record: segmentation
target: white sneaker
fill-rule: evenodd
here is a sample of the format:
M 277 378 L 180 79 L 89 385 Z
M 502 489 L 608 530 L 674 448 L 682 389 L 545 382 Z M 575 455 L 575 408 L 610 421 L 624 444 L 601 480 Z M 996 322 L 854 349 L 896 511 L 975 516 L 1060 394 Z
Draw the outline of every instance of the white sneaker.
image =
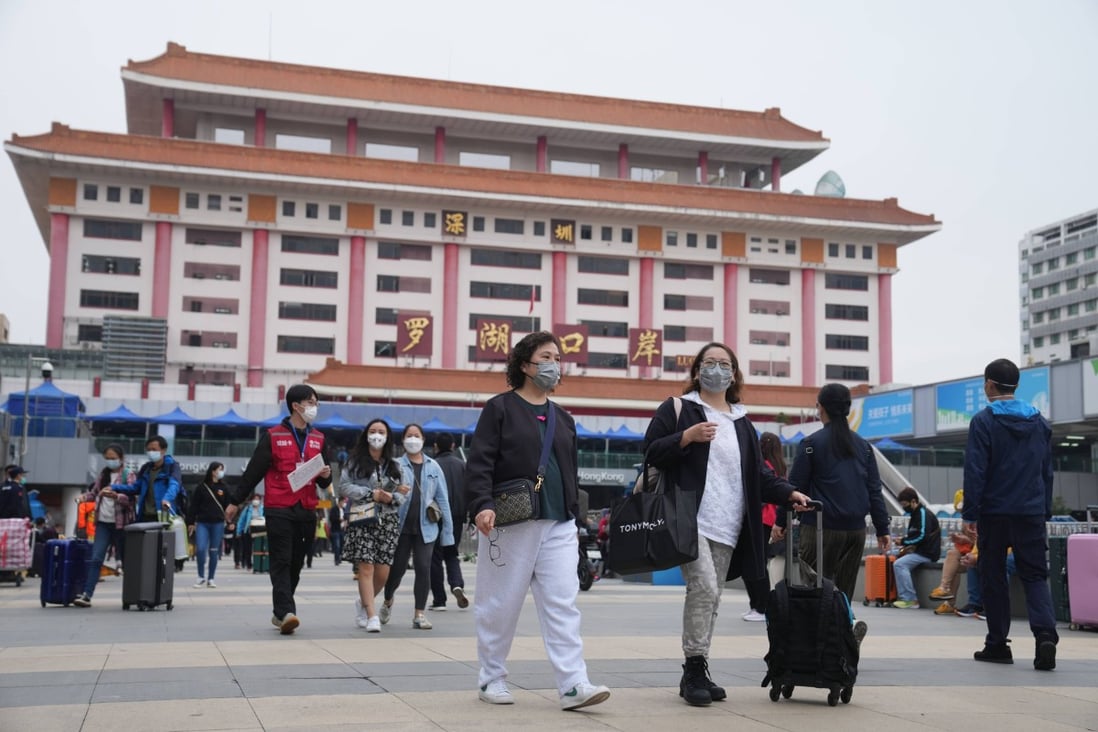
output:
M 514 699 L 504 681 L 501 679 L 489 683 L 480 687 L 478 694 L 478 698 L 482 701 L 492 704 L 505 705 L 514 704 Z
M 209 588 L 216 588 L 217 586 L 214 580 L 213 579 L 209 579 L 206 583 L 206 587 Z
M 357 626 L 361 628 L 367 628 L 368 617 L 367 613 L 359 598 L 356 597 L 354 601 L 355 611 L 355 621 Z
M 193 588 L 202 588 L 206 586 L 206 580 L 203 578 L 198 578 L 196 582 L 194 583 Z
M 576 684 L 569 692 L 559 696 L 562 710 L 574 710 L 604 702 L 610 697 L 610 690 L 605 686 L 598 686 L 587 683 Z
M 766 615 L 757 611 L 753 609 L 742 616 L 743 620 L 749 622 L 762 622 L 766 620 Z
M 381 629 L 381 624 L 378 616 L 373 616 L 368 619 L 364 627 L 368 633 L 379 633 Z
M 387 624 L 391 617 L 391 605 L 388 605 L 382 602 L 379 611 L 380 622 L 383 624 Z

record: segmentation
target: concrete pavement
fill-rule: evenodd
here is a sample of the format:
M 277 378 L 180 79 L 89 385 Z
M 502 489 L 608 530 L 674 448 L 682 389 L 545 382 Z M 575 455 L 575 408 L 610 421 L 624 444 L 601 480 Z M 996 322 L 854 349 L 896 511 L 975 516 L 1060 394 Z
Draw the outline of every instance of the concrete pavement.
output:
M 764 674 L 765 625 L 741 621 L 746 593 L 727 589 L 709 663 L 714 680 L 728 688 L 729 700 L 704 708 L 690 708 L 678 698 L 682 588 L 602 581 L 581 596 L 586 656 L 592 681 L 612 687 L 610 701 L 582 712 L 561 712 L 530 599 L 524 608 L 508 668 L 516 705 L 498 708 L 477 701 L 473 611 L 429 612 L 434 630 L 412 629 L 412 573 L 398 592 L 392 622 L 379 634 L 368 635 L 353 624 L 355 588 L 348 565 L 334 567 L 328 554 L 305 571 L 297 596 L 302 625 L 294 636 L 282 637 L 270 623 L 270 589 L 267 575 L 255 575 L 221 564 L 215 589 L 193 589 L 193 562 L 176 576 L 174 611 L 122 612 L 120 577 L 100 583 L 92 608 L 39 607 L 37 579 L 18 587 L 0 584 L 0 731 L 95 732 L 102 730 L 513 730 L 668 730 L 844 730 L 853 729 L 980 731 L 1098 729 L 1098 634 L 1062 629 L 1057 671 L 1044 673 L 1032 670 L 1032 639 L 1023 620 L 1013 623 L 1015 666 L 974 663 L 971 653 L 981 647 L 985 624 L 973 619 L 934 616 L 932 612 L 855 607 L 870 628 L 851 705 L 829 708 L 824 690 L 797 688 L 791 700 L 772 703 L 759 684 Z M 475 601 L 475 564 L 465 564 L 467 588 Z

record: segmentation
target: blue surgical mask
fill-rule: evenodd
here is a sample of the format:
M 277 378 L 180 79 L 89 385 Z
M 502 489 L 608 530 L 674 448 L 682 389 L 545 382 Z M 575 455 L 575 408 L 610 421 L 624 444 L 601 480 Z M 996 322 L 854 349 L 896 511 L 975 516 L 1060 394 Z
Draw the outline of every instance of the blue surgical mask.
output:
M 531 377 L 534 384 L 544 391 L 549 391 L 555 388 L 560 380 L 560 364 L 554 361 L 536 363 L 537 374 Z
M 107 468 L 113 471 L 119 469 L 121 466 L 121 460 L 114 458 L 108 458 L 104 460 Z
M 160 451 L 156 450 L 149 450 L 146 454 L 149 461 L 153 462 L 157 462 L 161 459 L 162 455 Z

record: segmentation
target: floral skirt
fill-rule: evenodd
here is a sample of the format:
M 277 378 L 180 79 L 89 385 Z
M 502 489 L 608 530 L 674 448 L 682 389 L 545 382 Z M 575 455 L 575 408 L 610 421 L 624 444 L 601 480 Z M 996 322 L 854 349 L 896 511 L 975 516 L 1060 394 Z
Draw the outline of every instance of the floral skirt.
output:
M 344 536 L 342 559 L 349 562 L 363 562 L 371 564 L 388 565 L 392 564 L 399 535 L 399 514 L 395 511 L 383 511 L 379 518 L 378 524 L 372 527 L 360 526 L 348 526 Z

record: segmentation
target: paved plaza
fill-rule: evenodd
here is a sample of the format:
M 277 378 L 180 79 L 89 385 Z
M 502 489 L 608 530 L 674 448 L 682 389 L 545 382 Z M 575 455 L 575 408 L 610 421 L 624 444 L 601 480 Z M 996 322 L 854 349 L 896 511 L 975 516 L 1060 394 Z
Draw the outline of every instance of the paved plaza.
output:
M 603 580 L 581 596 L 586 656 L 592 681 L 612 687 L 610 701 L 582 712 L 561 712 L 530 599 L 524 608 L 508 667 L 516 704 L 501 708 L 478 701 L 475 688 L 477 668 L 472 609 L 429 613 L 434 630 L 412 629 L 411 572 L 397 596 L 392 622 L 370 636 L 353 625 L 355 588 L 348 565 L 334 567 L 328 554 L 305 571 L 297 596 L 302 625 L 294 636 L 282 637 L 271 625 L 269 578 L 221 565 L 215 589 L 193 589 L 194 563 L 176 576 L 174 611 L 123 612 L 120 577 L 102 581 L 90 609 L 39 606 L 37 579 L 22 585 L 0 584 L 0 731 L 44 732 L 178 730 L 647 730 L 889 730 L 1007 731 L 1098 729 L 1098 634 L 1063 629 L 1056 672 L 1044 673 L 1031 669 L 1032 640 L 1024 621 L 1014 620 L 1015 666 L 974 663 L 970 655 L 981 646 L 985 625 L 978 620 L 936 616 L 931 612 L 856 607 L 857 616 L 870 624 L 852 704 L 829 708 L 824 690 L 797 689 L 791 700 L 772 703 L 759 684 L 764 674 L 765 625 L 741 621 L 746 593 L 727 590 L 709 664 L 715 680 L 729 690 L 728 700 L 705 708 L 690 708 L 678 698 L 682 588 Z M 465 564 L 468 589 L 475 602 L 475 564 Z

